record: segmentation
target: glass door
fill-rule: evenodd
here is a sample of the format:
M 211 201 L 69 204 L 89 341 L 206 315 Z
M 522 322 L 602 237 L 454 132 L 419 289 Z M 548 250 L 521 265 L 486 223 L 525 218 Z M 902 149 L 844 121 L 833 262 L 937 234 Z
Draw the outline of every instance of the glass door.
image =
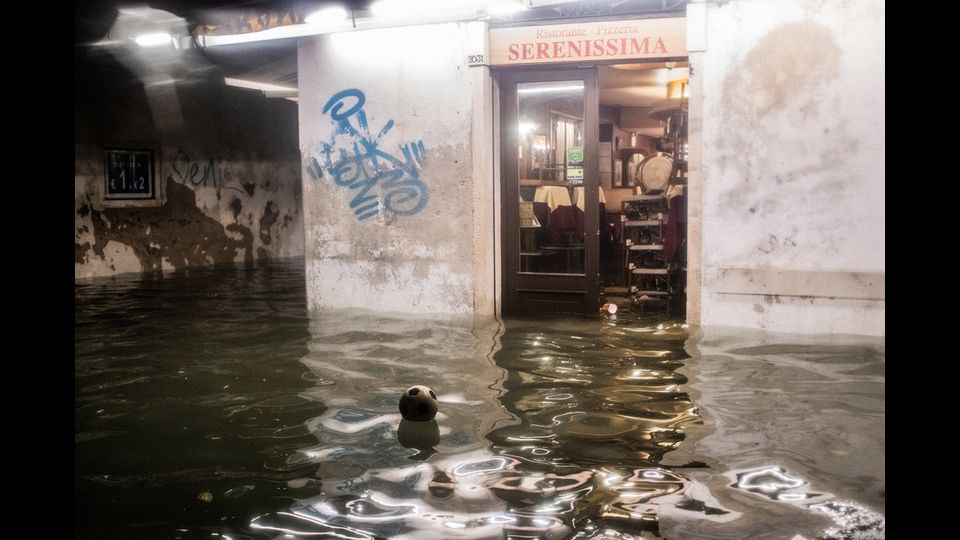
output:
M 501 98 L 501 162 L 503 254 L 503 313 L 508 314 L 594 313 L 599 299 L 598 226 L 599 222 L 598 127 L 598 106 L 595 68 L 571 70 L 504 72 L 499 75 Z

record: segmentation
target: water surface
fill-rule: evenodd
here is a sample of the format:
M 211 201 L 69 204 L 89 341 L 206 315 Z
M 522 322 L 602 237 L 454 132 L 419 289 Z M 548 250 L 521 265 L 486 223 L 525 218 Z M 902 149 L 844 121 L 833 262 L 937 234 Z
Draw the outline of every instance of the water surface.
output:
M 382 314 L 345 311 L 307 317 L 302 262 L 254 269 L 198 270 L 157 278 L 136 276 L 79 281 L 76 286 L 76 530 L 79 538 L 883 538 L 884 501 L 884 355 L 882 342 L 776 336 L 746 332 L 693 332 L 677 322 L 612 324 L 602 320 L 413 320 Z M 415 383 L 433 387 L 442 402 L 435 423 L 402 422 L 397 406 L 400 394 Z

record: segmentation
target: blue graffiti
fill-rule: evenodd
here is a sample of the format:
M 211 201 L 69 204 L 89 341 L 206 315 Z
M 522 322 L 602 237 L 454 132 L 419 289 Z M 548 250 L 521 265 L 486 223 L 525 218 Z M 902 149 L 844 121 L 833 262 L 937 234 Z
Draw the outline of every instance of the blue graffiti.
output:
M 396 215 L 414 215 L 425 208 L 429 197 L 429 191 L 420 174 L 426 155 L 423 141 L 417 141 L 400 145 L 398 154 L 385 151 L 379 147 L 380 141 L 396 124 L 390 118 L 376 134 L 372 135 L 363 109 L 366 99 L 363 92 L 356 88 L 343 90 L 333 95 L 322 108 L 322 113 L 331 116 L 335 129 L 330 141 L 319 144 L 319 158 L 310 156 L 306 170 L 317 181 L 329 177 L 338 186 L 356 191 L 349 205 L 360 221 L 376 216 L 382 207 L 385 213 Z

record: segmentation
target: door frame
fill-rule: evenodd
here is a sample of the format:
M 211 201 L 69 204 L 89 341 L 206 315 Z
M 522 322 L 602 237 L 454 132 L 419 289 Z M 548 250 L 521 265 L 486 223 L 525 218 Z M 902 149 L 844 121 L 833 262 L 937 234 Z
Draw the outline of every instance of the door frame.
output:
M 599 249 L 599 115 L 598 70 L 596 65 L 576 68 L 550 66 L 536 67 L 526 66 L 492 70 L 498 82 L 500 134 L 499 148 L 500 164 L 501 210 L 499 218 L 501 225 L 501 266 L 502 278 L 501 301 L 502 313 L 507 315 L 527 313 L 537 304 L 533 299 L 537 295 L 552 295 L 559 302 L 540 304 L 546 308 L 567 305 L 573 310 L 559 312 L 591 314 L 596 311 L 600 296 Z M 559 81 L 582 80 L 584 85 L 584 274 L 552 274 L 520 272 L 519 200 L 519 182 L 517 165 L 518 115 L 517 85 L 522 83 Z M 521 292 L 531 298 L 522 302 Z

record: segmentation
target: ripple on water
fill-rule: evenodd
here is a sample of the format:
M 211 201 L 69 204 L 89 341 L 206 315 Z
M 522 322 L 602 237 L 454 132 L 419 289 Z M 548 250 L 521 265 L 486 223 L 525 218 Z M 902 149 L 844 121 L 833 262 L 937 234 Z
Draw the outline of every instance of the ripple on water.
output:
M 278 265 L 268 269 L 212 271 L 159 279 L 123 278 L 76 285 L 76 365 L 77 525 L 80 537 L 229 537 L 449 538 L 738 538 L 759 537 L 882 538 L 884 522 L 870 493 L 883 493 L 882 442 L 884 379 L 882 347 L 858 344 L 805 344 L 739 336 L 690 341 L 686 324 L 588 320 L 409 320 L 350 310 L 307 316 L 302 267 Z M 400 393 L 416 383 L 436 389 L 442 407 L 433 423 L 403 423 L 396 404 Z

